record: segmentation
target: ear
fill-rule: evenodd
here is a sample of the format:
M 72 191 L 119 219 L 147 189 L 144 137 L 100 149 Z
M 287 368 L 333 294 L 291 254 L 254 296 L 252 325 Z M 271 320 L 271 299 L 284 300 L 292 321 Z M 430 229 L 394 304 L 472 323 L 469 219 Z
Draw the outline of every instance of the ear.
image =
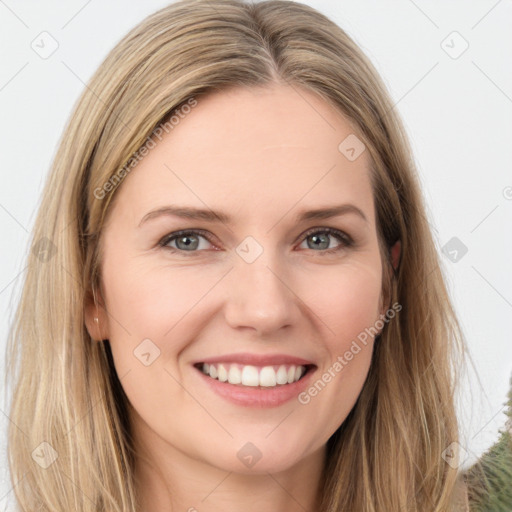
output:
M 85 323 L 89 334 L 94 341 L 101 341 L 109 338 L 108 322 L 108 318 L 101 291 L 95 292 L 91 290 L 87 293 L 84 308 Z
M 391 248 L 390 250 L 391 262 L 394 269 L 396 271 L 398 267 L 400 261 L 401 251 L 401 242 L 399 239 Z

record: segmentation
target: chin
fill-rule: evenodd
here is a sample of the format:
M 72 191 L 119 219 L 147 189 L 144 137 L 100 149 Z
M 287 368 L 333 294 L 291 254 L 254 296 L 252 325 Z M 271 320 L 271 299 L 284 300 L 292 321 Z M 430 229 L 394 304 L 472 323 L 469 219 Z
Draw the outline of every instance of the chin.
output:
M 245 441 L 231 440 L 228 448 L 228 442 L 223 450 L 208 450 L 208 455 L 215 452 L 215 457 L 212 461 L 210 455 L 208 458 L 209 462 L 220 469 L 241 474 L 261 475 L 265 475 L 269 473 L 277 473 L 285 471 L 300 463 L 303 459 L 307 457 L 309 453 L 305 453 L 306 447 L 296 442 L 288 442 L 288 446 L 278 438 L 272 441 L 262 438 L 255 439 L 253 436 L 253 441 Z

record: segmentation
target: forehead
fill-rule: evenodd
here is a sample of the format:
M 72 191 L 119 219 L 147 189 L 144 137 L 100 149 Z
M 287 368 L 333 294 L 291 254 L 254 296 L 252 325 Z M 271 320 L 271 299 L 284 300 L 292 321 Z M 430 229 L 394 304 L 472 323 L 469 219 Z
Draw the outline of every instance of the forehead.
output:
M 196 106 L 181 116 L 170 132 L 165 134 L 124 180 L 118 192 L 120 201 L 131 205 L 131 210 L 138 219 L 150 208 L 175 204 L 228 211 L 242 220 L 266 213 L 270 217 L 281 217 L 287 211 L 350 201 L 365 211 L 369 219 L 373 219 L 373 195 L 371 189 L 367 150 L 354 160 L 349 160 L 339 148 L 341 142 L 355 135 L 355 127 L 336 110 L 313 93 L 293 86 L 274 85 L 267 87 L 233 89 L 198 98 Z

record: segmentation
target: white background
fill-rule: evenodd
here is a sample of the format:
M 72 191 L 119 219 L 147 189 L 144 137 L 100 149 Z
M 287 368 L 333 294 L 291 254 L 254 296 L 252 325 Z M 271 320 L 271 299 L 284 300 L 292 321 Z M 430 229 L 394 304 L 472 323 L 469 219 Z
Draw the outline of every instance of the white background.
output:
M 512 317 L 512 96 L 512 1 L 419 1 L 322 0 L 305 2 L 327 15 L 349 33 L 371 59 L 383 78 L 409 133 L 429 209 L 429 215 L 449 286 L 482 386 L 472 372 L 464 386 L 459 410 L 465 438 L 466 465 L 493 444 L 505 423 L 504 406 L 512 369 L 512 347 L 509 324 Z M 115 43 L 145 16 L 166 5 L 166 1 L 72 0 L 65 2 L 33 0 L 0 0 L 0 151 L 0 224 L 2 249 L 0 255 L 1 364 L 7 332 L 24 275 L 27 245 L 42 187 L 62 131 L 73 106 L 91 75 Z M 8 421 L 8 404 L 0 402 L 0 510 L 10 509 L 12 500 L 5 456 L 5 431 Z M 59 43 L 56 51 L 45 60 L 31 48 L 45 30 Z M 469 249 L 456 263 L 442 253 L 442 247 L 455 236 Z

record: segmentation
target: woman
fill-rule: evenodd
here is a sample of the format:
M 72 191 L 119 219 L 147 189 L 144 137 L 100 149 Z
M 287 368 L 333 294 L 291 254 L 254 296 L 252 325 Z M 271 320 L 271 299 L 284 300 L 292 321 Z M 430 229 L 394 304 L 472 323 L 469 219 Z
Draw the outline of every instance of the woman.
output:
M 35 227 L 31 261 L 10 341 L 10 368 L 15 384 L 9 436 L 10 463 L 20 510 L 138 511 L 179 510 L 443 511 L 460 509 L 460 475 L 456 461 L 458 430 L 453 401 L 464 344 L 442 277 L 407 139 L 387 91 L 368 59 L 344 31 L 310 7 L 280 0 L 246 5 L 235 0 L 185 1 L 172 4 L 144 20 L 112 50 L 89 83 L 64 133 L 46 188 Z

